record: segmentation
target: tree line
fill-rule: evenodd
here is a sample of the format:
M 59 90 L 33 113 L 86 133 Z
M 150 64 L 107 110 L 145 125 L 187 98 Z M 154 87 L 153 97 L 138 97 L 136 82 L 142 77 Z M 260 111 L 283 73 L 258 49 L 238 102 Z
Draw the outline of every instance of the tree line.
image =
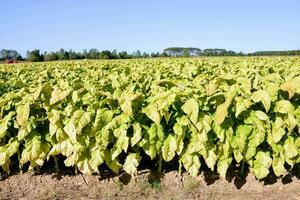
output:
M 278 51 L 258 51 L 251 53 L 246 54 L 246 53 L 241 52 L 237 52 L 230 50 L 222 49 L 218 48 L 210 49 L 204 49 L 202 50 L 198 48 L 188 47 L 189 48 L 179 47 L 169 47 L 171 48 L 164 49 L 164 53 L 165 53 L 169 56 L 176 57 L 180 57 L 201 56 L 289 56 L 300 55 L 300 50 L 296 50 Z
M 255 56 L 278 56 L 283 55 L 281 56 L 290 55 L 300 55 L 300 50 L 290 50 L 286 51 L 257 51 L 253 53 L 251 53 L 248 55 Z
M 23 60 L 22 56 L 15 50 L 7 49 L 2 49 L 0 52 L 0 60 L 7 60 L 11 59 L 16 60 Z
M 110 50 L 98 51 L 97 49 L 93 48 L 89 50 L 90 51 L 85 50 L 81 52 L 77 52 L 72 50 L 67 51 L 61 48 L 60 50 L 53 52 L 47 52 L 41 53 L 40 50 L 36 49 L 32 51 L 27 51 L 26 56 L 26 60 L 34 62 L 43 61 L 67 60 L 84 59 L 125 59 L 138 58 L 142 58 L 154 57 L 156 56 L 152 53 L 153 54 L 142 53 L 138 50 L 130 54 L 125 51 L 117 52 L 117 50 L 109 51 Z
M 223 49 L 217 48 L 211 49 L 204 49 L 202 50 L 198 48 L 188 47 L 189 48 L 179 47 L 169 47 L 171 48 L 164 49 L 164 51 L 168 56 L 177 57 L 181 57 L 200 56 L 242 56 L 247 55 L 241 52 L 237 52 L 230 50 Z
M 168 55 L 162 54 L 158 52 L 149 54 L 145 52 L 142 53 L 140 50 L 134 51 L 133 53 L 129 53 L 126 51 L 121 51 L 119 52 L 116 50 L 111 51 L 107 50 L 100 51 L 94 48 L 87 50 L 83 50 L 82 52 L 78 52 L 73 50 L 66 50 L 62 48 L 57 51 L 48 52 L 46 51 L 43 53 L 38 49 L 31 50 L 26 52 L 26 56 L 24 59 L 16 50 L 4 49 L 0 50 L 0 60 L 16 60 L 18 61 L 25 60 L 33 62 L 48 61 L 64 60 L 87 59 L 126 59 L 139 58 L 160 57 L 164 57 Z
M 17 60 L 15 61 L 25 60 L 33 62 L 48 61 L 64 60 L 87 59 L 130 59 L 134 58 L 165 57 L 182 57 L 205 56 L 281 56 L 300 55 L 300 50 L 276 51 L 259 51 L 252 53 L 246 54 L 242 52 L 237 52 L 229 50 L 216 48 L 212 49 L 204 49 L 202 50 L 198 48 L 188 47 L 189 48 L 179 47 L 172 47 L 164 49 L 162 53 L 158 52 L 149 54 L 145 52 L 142 53 L 140 50 L 135 51 L 132 53 L 128 53 L 127 51 L 123 51 L 119 52 L 116 50 L 111 51 L 107 50 L 100 51 L 94 48 L 80 52 L 75 51 L 71 50 L 66 50 L 62 48 L 57 51 L 47 52 L 40 53 L 42 52 L 38 49 L 36 49 L 31 51 L 27 51 L 25 59 L 16 50 L 4 49 L 0 50 L 0 60 Z

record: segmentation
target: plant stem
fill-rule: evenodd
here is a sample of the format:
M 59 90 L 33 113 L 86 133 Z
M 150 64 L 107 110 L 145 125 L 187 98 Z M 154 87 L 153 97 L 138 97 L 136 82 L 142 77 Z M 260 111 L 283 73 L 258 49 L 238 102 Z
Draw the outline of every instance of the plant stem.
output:
M 244 174 L 245 166 L 245 161 L 243 159 L 241 169 L 241 174 Z
M 179 167 L 178 172 L 180 176 L 182 173 L 182 164 L 180 160 L 179 162 Z
M 158 168 L 158 172 L 160 176 L 162 173 L 162 155 L 159 155 L 159 159 Z
M 75 168 L 75 173 L 77 176 L 78 172 L 76 164 L 74 168 Z
M 59 173 L 59 169 L 58 162 L 56 156 L 53 157 L 55 165 L 55 169 L 56 173 Z
M 2 119 L 3 115 L 3 107 L 1 107 L 0 114 L 0 119 Z
M 23 169 L 22 171 L 23 166 L 20 162 L 21 158 L 20 150 L 18 148 L 17 155 L 18 155 L 19 167 L 20 173 L 23 174 Z

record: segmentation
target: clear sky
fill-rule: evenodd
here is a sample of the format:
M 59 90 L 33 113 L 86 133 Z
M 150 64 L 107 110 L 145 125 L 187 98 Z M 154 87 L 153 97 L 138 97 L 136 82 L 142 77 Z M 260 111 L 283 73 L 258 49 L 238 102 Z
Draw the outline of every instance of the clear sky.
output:
M 96 48 L 100 50 L 109 49 L 125 50 L 131 52 L 138 49 L 149 52 L 160 51 L 167 47 L 174 46 L 188 46 L 202 48 L 224 48 L 239 51 L 249 52 L 259 50 L 273 50 L 300 49 L 300 0 L 294 0 L 193 0 L 104 0 L 2 0 L 0 4 L 0 49 L 4 48 L 15 49 L 24 55 L 26 51 L 38 48 L 42 51 L 54 51 L 62 47 L 67 50 L 71 49 L 81 51 L 85 49 Z

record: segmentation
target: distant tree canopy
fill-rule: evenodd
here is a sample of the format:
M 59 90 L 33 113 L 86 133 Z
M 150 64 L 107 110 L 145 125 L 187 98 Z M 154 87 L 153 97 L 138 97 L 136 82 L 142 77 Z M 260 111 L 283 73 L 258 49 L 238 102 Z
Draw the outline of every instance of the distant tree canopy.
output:
M 110 51 L 108 50 L 98 51 L 97 49 L 93 48 L 89 50 L 83 50 L 82 52 L 78 52 L 74 51 L 71 49 L 68 51 L 62 48 L 57 51 L 53 52 L 49 52 L 45 51 L 44 53 L 39 53 L 41 52 L 37 49 L 36 49 L 32 51 L 27 51 L 26 58 L 27 60 L 32 62 L 47 61 L 64 60 L 85 59 L 120 59 L 141 58 L 146 58 L 151 56 L 145 52 L 142 53 L 140 50 L 135 51 L 131 54 L 130 54 L 126 51 L 117 52 L 117 50 Z M 154 56 L 152 57 L 157 57 L 163 55 L 165 55 L 158 52 L 158 56 Z
M 278 51 L 257 51 L 253 53 L 244 54 L 243 52 L 237 52 L 230 50 L 223 49 L 217 48 L 211 49 L 206 49 L 202 50 L 197 48 L 187 47 L 189 48 L 179 47 L 169 47 L 171 48 L 164 49 L 164 51 L 163 52 L 169 56 L 175 57 L 179 57 L 200 56 L 247 56 L 245 55 L 252 56 L 287 56 L 300 55 L 300 50 L 296 50 Z
M 165 51 L 162 51 L 168 55 L 168 56 L 179 57 L 201 56 L 228 56 L 241 55 L 245 55 L 242 53 L 237 53 L 233 51 L 224 49 L 217 49 L 219 48 L 211 49 L 206 49 L 202 50 L 198 48 L 188 47 L 189 48 L 179 47 L 172 47 L 168 48 L 163 50 Z
M 253 53 L 249 53 L 248 55 L 253 56 L 272 56 L 287 55 L 291 55 L 289 56 L 296 55 L 300 55 L 300 50 L 288 50 L 286 51 L 257 51 Z
M 113 57 L 112 58 L 112 54 L 109 50 L 105 50 L 101 52 L 99 56 L 100 59 L 112 59 Z M 116 56 L 117 58 L 117 55 Z
M 62 48 L 57 51 L 53 52 L 47 52 L 41 53 L 39 49 L 36 49 L 31 51 L 27 51 L 26 56 L 26 60 L 33 62 L 46 61 L 64 60 L 87 59 L 121 59 L 142 58 L 146 58 L 150 57 L 154 58 L 159 57 L 181 57 L 204 56 L 279 56 L 300 55 L 300 50 L 276 51 L 259 51 L 252 53 L 245 54 L 241 52 L 238 53 L 234 51 L 223 49 L 218 48 L 210 49 L 202 49 L 191 47 L 172 47 L 164 49 L 162 53 L 158 52 L 154 52 L 150 54 L 137 50 L 131 53 L 131 54 L 126 51 L 119 52 L 116 50 L 111 51 L 107 50 L 99 51 L 94 48 L 80 52 L 73 51 L 72 49 L 66 50 Z M 15 50 L 2 49 L 0 52 L 0 60 L 23 60 L 22 56 Z
M 190 47 L 186 48 L 182 47 L 171 47 L 164 49 L 164 51 L 163 52 L 167 54 L 169 56 L 179 57 L 183 56 L 187 57 L 185 56 L 196 56 L 200 55 L 202 51 L 201 50 L 201 49 Z
M 21 60 L 23 59 L 21 55 L 15 50 L 7 49 L 2 49 L 0 52 L 0 60 L 7 60 L 11 59 L 16 60 Z
M 94 48 L 93 48 L 89 50 L 87 58 L 90 59 L 99 59 L 99 54 L 100 54 L 98 50 Z
M 40 50 L 36 49 L 32 51 L 27 51 L 26 56 L 27 60 L 32 62 L 36 62 L 43 61 L 44 59 L 43 55 L 40 54 Z

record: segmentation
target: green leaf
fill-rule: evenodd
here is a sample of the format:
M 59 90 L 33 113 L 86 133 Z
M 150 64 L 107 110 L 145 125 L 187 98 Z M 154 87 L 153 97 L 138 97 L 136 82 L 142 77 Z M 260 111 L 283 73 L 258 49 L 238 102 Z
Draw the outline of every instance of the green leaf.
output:
M 102 149 L 106 149 L 110 141 L 110 131 L 106 129 L 102 129 L 101 131 L 97 132 L 95 138 L 98 145 L 101 146 Z
M 70 167 L 74 166 L 75 165 L 77 160 L 78 160 L 78 154 L 76 153 L 72 153 L 74 154 L 69 155 L 64 161 L 65 166 Z
M 151 160 L 155 159 L 155 157 L 156 157 L 158 153 L 156 147 L 155 143 L 154 145 L 148 144 L 147 146 L 149 147 L 145 148 L 144 149 L 146 154 L 150 156 Z
M 17 114 L 16 118 L 18 123 L 21 127 L 25 127 L 27 124 L 28 118 L 29 120 L 30 108 L 30 104 L 28 103 L 23 104 L 19 105 L 16 109 Z
M 284 147 L 283 145 L 285 152 L 285 156 L 286 154 L 287 158 L 291 159 L 296 157 L 299 154 L 298 149 L 295 143 L 294 142 L 294 138 L 290 136 L 285 140 Z
M 252 130 L 252 126 L 250 125 L 239 125 L 236 130 L 235 136 L 231 144 L 233 148 L 238 149 L 239 149 L 240 152 L 244 152 L 247 145 L 247 140 Z
M 212 149 L 208 151 L 208 156 L 209 157 L 205 158 L 205 161 L 208 167 L 213 171 L 214 171 L 214 167 L 216 163 L 217 159 L 218 158 L 213 149 Z
M 81 160 L 80 158 L 76 163 L 76 165 L 79 171 L 83 173 L 83 174 L 92 175 L 94 171 L 93 170 L 93 169 L 90 164 L 88 159 L 84 156 L 84 159 Z
M 270 168 L 272 164 L 272 160 L 269 152 L 265 152 L 259 151 L 255 157 L 254 165 L 253 169 L 254 175 L 255 175 L 257 179 L 261 179 L 266 177 L 269 173 L 269 168 Z
M 50 144 L 46 142 L 41 141 L 39 137 L 38 136 L 34 136 L 29 142 L 25 144 L 25 148 L 22 153 L 20 161 L 21 164 L 26 164 L 24 163 L 30 162 L 30 169 L 32 169 L 37 165 L 42 166 L 47 156 L 50 149 Z
M 266 115 L 267 114 L 261 111 L 257 110 L 256 112 L 255 110 L 255 113 L 258 119 L 259 119 L 263 121 L 268 121 L 269 119 L 270 118 Z
M 127 98 L 123 100 L 125 101 L 123 102 L 122 102 L 120 106 L 123 112 L 127 115 L 132 116 L 132 110 L 131 103 L 131 99 Z
M 91 122 L 92 114 L 91 112 L 85 112 L 81 117 L 78 122 L 78 124 L 76 128 L 76 132 L 78 135 L 81 134 L 83 128 L 89 124 Z
M 0 147 L 0 166 L 5 166 L 7 163 L 8 159 L 12 156 L 17 152 L 19 147 L 19 143 L 17 139 L 18 138 L 11 138 L 8 143 L 8 144 L 5 145 Z
M 214 83 L 210 82 L 206 85 L 205 86 L 206 95 L 208 96 L 212 96 L 217 90 L 218 85 Z
M 229 167 L 232 161 L 232 158 L 226 158 L 228 159 L 220 160 L 219 159 L 217 166 L 217 170 L 219 173 L 221 177 L 225 178 L 226 176 L 227 170 Z
M 291 99 L 297 91 L 298 93 L 300 89 L 300 78 L 298 77 L 297 77 L 282 84 L 280 88 L 282 90 L 288 92 L 289 96 L 289 99 Z
M 61 154 L 62 150 L 61 149 L 61 144 L 59 143 L 54 145 L 53 145 L 47 156 L 47 158 L 48 160 L 50 156 L 53 156 Z
M 126 151 L 127 153 L 127 151 L 129 144 L 129 137 L 125 135 L 127 134 L 126 130 L 122 129 L 123 131 L 118 137 L 118 138 L 112 149 L 112 158 L 113 160 L 119 156 L 119 155 L 122 151 L 123 149 L 125 153 Z
M 226 129 L 222 128 L 219 124 L 215 123 L 213 123 L 213 130 L 217 136 L 220 140 L 222 143 L 225 139 Z
M 281 100 L 277 102 L 275 107 L 274 110 L 276 112 L 284 114 L 289 114 L 293 113 L 294 109 L 294 108 L 290 101 L 286 100 Z
M 240 137 L 247 138 L 249 134 L 250 134 L 252 130 L 252 126 L 250 125 L 241 125 L 237 127 L 236 131 L 236 135 Z
M 215 115 L 214 120 L 215 118 L 216 123 L 219 125 L 223 123 L 225 119 L 228 114 L 228 110 L 229 104 L 226 102 L 224 102 L 224 103 L 218 106 L 214 115 Z
M 52 110 L 48 112 L 48 118 L 50 122 L 54 124 L 59 121 L 60 117 L 60 112 L 57 110 L 52 109 Z
M 74 124 L 73 125 L 72 121 L 69 121 L 69 122 L 63 129 L 67 134 L 73 141 L 76 141 L 76 128 Z
M 149 140 L 150 144 L 154 144 L 156 143 L 158 139 L 158 134 L 156 133 L 158 133 L 157 129 L 158 129 L 156 124 L 152 124 L 150 128 L 150 130 L 149 128 L 147 132 L 149 135 Z
M 122 113 L 122 114 L 119 115 L 115 117 L 111 120 L 110 121 L 110 122 L 103 128 L 112 130 L 116 129 L 122 125 L 123 125 L 129 122 L 130 120 L 130 118 L 126 115 Z
M 282 90 L 288 92 L 289 96 L 289 99 L 291 99 L 294 95 L 296 91 L 295 87 L 294 86 L 291 82 L 286 82 L 282 84 L 280 88 Z
M 8 173 L 9 175 L 10 171 L 10 168 L 11 160 L 9 159 L 2 165 L 1 166 L 4 172 Z
M 122 152 L 122 148 L 117 145 L 117 144 L 116 142 L 111 151 L 112 153 L 112 159 L 116 159 Z
M 271 104 L 271 98 L 268 92 L 264 90 L 260 90 L 253 92 L 251 98 L 254 102 L 262 102 L 262 104 L 263 104 L 266 111 L 267 112 L 269 111 Z
M 251 105 L 252 104 L 250 100 L 246 99 L 243 99 L 239 97 L 238 97 L 234 100 L 236 100 L 235 110 L 236 110 L 235 115 L 236 119 L 243 111 L 246 111 Z
M 183 134 L 183 130 L 182 126 L 178 123 L 176 123 L 173 127 L 174 133 L 178 136 L 184 135 Z
M 244 157 L 240 149 L 235 149 L 234 152 L 234 157 L 237 163 L 240 163 L 243 159 Z
M 169 134 L 167 138 L 163 143 L 162 150 L 162 155 L 164 160 L 168 162 L 169 161 L 170 161 L 174 158 L 176 150 L 177 150 L 177 144 L 176 139 L 173 135 Z
M 253 169 L 255 177 L 260 180 L 261 179 L 265 178 L 269 173 L 268 167 L 267 169 L 262 163 L 254 161 L 254 169 Z
M 143 109 L 143 111 L 147 116 L 150 119 L 157 124 L 160 124 L 161 119 L 161 115 L 160 114 L 155 106 L 151 106 L 151 105 Z
M 177 136 L 176 143 L 177 147 L 176 152 L 179 156 L 180 155 L 184 147 L 184 143 L 185 135 L 186 135 L 183 127 L 177 122 L 174 126 L 173 128 L 174 132 Z
M 4 118 L 0 120 L 0 138 L 1 140 L 4 136 L 5 137 L 9 124 L 9 123 L 12 119 L 12 118 L 15 114 L 16 113 L 12 111 L 8 113 Z
M 283 136 L 284 134 L 285 136 L 286 132 L 284 128 L 283 129 L 284 122 L 281 117 L 276 117 L 276 119 L 274 123 L 272 123 L 272 133 L 273 139 L 275 143 L 279 142 Z
M 110 110 L 98 109 L 96 112 L 95 120 L 93 124 L 93 129 L 92 131 L 94 135 L 95 133 L 100 131 L 105 125 L 113 119 L 113 111 Z
M 129 153 L 127 157 L 126 158 L 125 162 L 123 166 L 124 171 L 129 174 L 133 175 L 137 173 L 137 168 L 141 159 L 141 155 L 140 157 L 139 153 Z
M 272 163 L 272 167 L 274 172 L 277 177 L 278 177 L 284 174 L 285 172 L 286 174 L 286 171 L 284 167 L 284 165 L 285 161 L 280 157 L 274 157 Z
M 286 121 L 287 121 L 287 126 L 289 133 L 292 133 L 293 132 L 295 127 L 296 127 L 298 122 L 297 123 L 297 119 L 292 115 L 294 114 L 288 114 L 288 117 Z
M 61 90 L 58 88 L 56 86 L 52 92 L 50 100 L 50 105 L 53 105 L 63 100 L 69 95 L 71 91 L 69 90 Z
M 134 146 L 141 140 L 142 136 L 142 129 L 139 123 L 134 123 L 133 126 L 133 135 L 131 139 L 131 144 L 132 148 Z
M 192 99 L 187 100 L 183 106 L 181 108 L 186 115 L 187 113 L 187 115 L 194 124 L 196 124 L 198 120 L 198 116 L 199 108 L 198 102 L 196 100 L 192 98 Z
M 132 105 L 132 101 L 136 99 L 136 98 L 140 96 L 138 94 L 130 93 L 123 94 L 125 93 L 123 93 L 121 98 L 120 99 L 119 98 L 120 106 L 122 110 L 126 115 L 131 116 L 133 115 Z
M 89 161 L 89 163 L 91 167 L 94 171 L 98 172 L 98 168 L 104 161 L 104 159 L 105 155 L 103 150 L 102 150 L 97 146 L 95 146 L 95 147 L 91 149 L 91 154 L 90 152 L 91 157 Z
M 27 128 L 21 128 L 20 130 L 19 128 L 18 136 L 17 136 L 19 141 L 23 140 L 26 136 L 28 136 L 30 132 L 29 132 Z
M 255 142 L 250 141 L 248 147 L 246 151 L 246 153 L 245 157 L 248 162 L 256 153 L 256 149 L 258 147 L 254 144 L 253 143 Z
M 272 82 L 268 82 L 270 83 L 267 83 L 265 89 L 270 95 L 272 99 L 273 100 L 277 100 L 277 96 L 279 88 L 278 84 Z
M 196 155 L 191 155 L 186 153 L 181 157 L 180 161 L 184 164 L 183 165 L 188 172 L 189 172 L 191 176 L 196 177 L 198 175 L 201 164 L 198 156 Z
M 228 114 L 228 108 L 229 108 L 231 104 L 233 99 L 235 96 L 237 92 L 237 87 L 234 85 L 230 87 L 229 90 L 226 95 L 226 99 L 224 103 L 220 104 L 217 108 L 215 114 L 214 112 L 214 116 L 215 122 L 219 125 L 221 125 L 224 121 Z
M 67 140 L 63 140 L 65 141 L 61 142 L 61 151 L 62 155 L 67 156 L 67 157 L 71 155 L 75 150 L 74 147 L 69 139 Z
M 104 158 L 106 164 L 115 174 L 119 174 L 119 171 L 121 167 L 121 165 L 116 159 L 112 159 L 110 151 L 107 148 L 104 152 L 105 157 Z

